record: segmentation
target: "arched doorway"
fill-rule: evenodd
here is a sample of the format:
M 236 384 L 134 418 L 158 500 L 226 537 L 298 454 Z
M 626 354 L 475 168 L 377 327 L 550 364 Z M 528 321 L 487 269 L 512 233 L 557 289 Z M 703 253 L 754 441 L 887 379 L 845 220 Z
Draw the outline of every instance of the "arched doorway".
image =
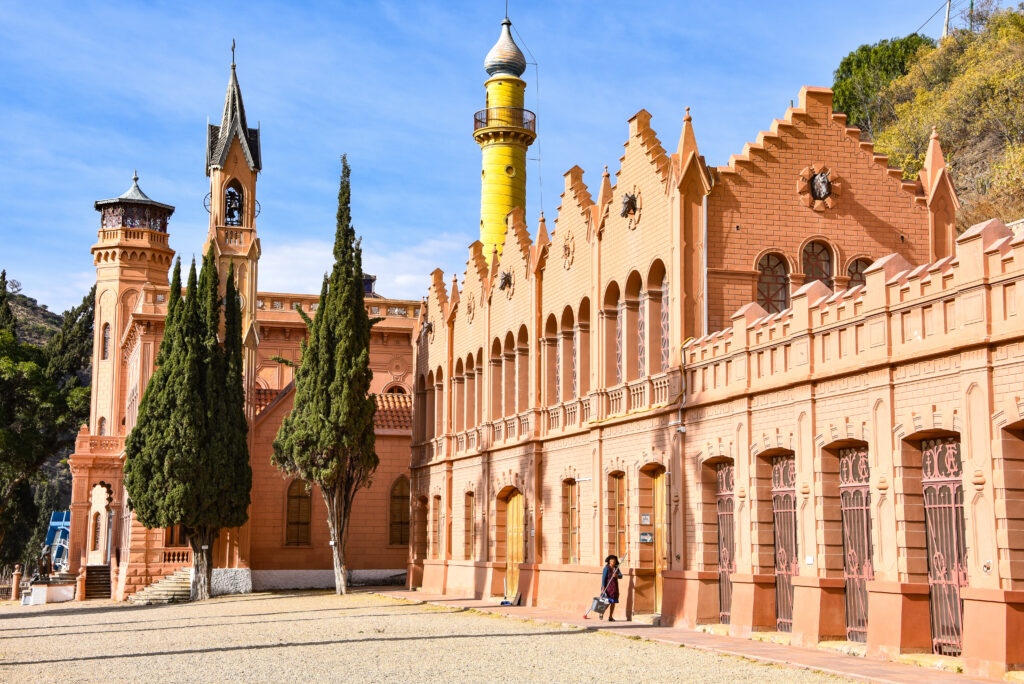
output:
M 525 560 L 524 509 L 524 498 L 522 492 L 513 487 L 507 487 L 499 493 L 497 525 L 504 527 L 505 599 L 513 602 L 519 591 L 519 584 L 520 564 Z

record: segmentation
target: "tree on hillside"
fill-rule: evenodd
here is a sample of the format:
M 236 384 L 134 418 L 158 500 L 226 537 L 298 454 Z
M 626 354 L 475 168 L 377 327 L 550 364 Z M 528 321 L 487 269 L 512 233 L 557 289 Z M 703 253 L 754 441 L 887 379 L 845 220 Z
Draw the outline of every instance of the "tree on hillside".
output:
M 0 556 L 6 559 L 20 559 L 24 555 L 28 537 L 20 532 L 27 524 L 30 535 L 39 515 L 32 488 L 41 482 L 36 475 L 49 458 L 57 467 L 73 443 L 77 427 L 87 418 L 89 409 L 89 388 L 83 380 L 90 362 L 93 327 L 93 291 L 84 298 L 82 304 L 64 314 L 60 331 L 43 349 L 16 340 L 15 333 L 16 320 L 9 305 L 6 272 L 0 271 Z
M 337 224 L 334 248 L 335 263 L 329 278 L 325 277 L 316 314 L 312 321 L 303 314 L 310 335 L 302 344 L 300 364 L 295 376 L 295 397 L 293 410 L 284 420 L 274 442 L 273 463 L 283 471 L 318 485 L 327 507 L 327 521 L 331 537 L 337 594 L 346 594 L 347 584 L 344 545 L 353 502 L 358 490 L 368 485 L 379 461 L 375 451 L 374 417 L 375 403 L 369 392 L 372 373 L 369 368 L 369 331 L 375 321 L 369 319 L 364 303 L 361 247 L 351 223 L 350 204 L 350 170 L 347 160 L 343 155 L 338 200 Z
M 906 74 L 909 63 L 923 46 L 934 47 L 934 40 L 914 33 L 905 37 L 882 40 L 872 45 L 862 45 L 845 57 L 834 72 L 833 95 L 834 110 L 846 113 L 849 125 L 859 127 L 870 136 L 874 136 L 878 119 L 884 116 L 891 107 L 882 95 L 886 87 L 895 79 Z
M 232 274 L 228 282 L 224 320 L 225 341 L 220 344 L 221 304 L 215 256 L 211 247 L 198 278 L 193 260 L 184 300 L 175 295 L 180 291 L 180 261 L 175 265 L 163 340 L 158 355 L 159 364 L 143 394 L 136 425 L 126 440 L 125 481 L 130 503 L 139 521 L 150 528 L 181 525 L 189 537 L 194 563 L 192 597 L 197 600 L 209 598 L 212 573 L 212 547 L 222 528 L 238 527 L 247 520 L 251 481 L 241 376 L 241 312 Z
M 957 29 L 937 46 L 920 50 L 914 57 L 905 76 L 895 79 L 880 96 L 892 105 L 891 111 L 875 128 L 875 150 L 889 155 L 892 164 L 902 167 L 907 178 L 915 178 L 922 166 L 932 126 L 936 125 L 954 184 L 963 205 L 956 220 L 960 229 L 993 216 L 1007 221 L 1024 217 L 1024 8 L 990 12 L 984 24 L 976 24 L 976 31 Z

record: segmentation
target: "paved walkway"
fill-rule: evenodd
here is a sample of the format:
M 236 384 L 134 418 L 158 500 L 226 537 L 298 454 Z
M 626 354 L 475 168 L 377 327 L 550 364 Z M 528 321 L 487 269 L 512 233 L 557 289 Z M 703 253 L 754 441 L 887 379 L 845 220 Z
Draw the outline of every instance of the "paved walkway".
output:
M 596 619 L 583 620 L 577 615 L 531 607 L 498 606 L 493 600 L 460 599 L 408 590 L 383 590 L 382 595 L 442 606 L 466 608 L 522 620 L 531 620 L 549 622 L 626 637 L 647 639 L 657 642 L 750 659 L 772 664 L 812 670 L 863 681 L 901 683 L 940 683 L 961 684 L 984 681 L 957 674 L 919 666 L 874 660 L 825 650 L 795 647 L 781 644 L 744 639 L 679 628 L 658 627 L 628 622 L 607 623 Z

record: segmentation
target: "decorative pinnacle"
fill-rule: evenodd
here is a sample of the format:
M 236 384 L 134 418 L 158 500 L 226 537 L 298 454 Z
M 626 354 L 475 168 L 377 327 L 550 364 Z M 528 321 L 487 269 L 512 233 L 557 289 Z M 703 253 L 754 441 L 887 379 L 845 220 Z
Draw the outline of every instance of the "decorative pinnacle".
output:
M 685 113 L 684 121 L 688 122 L 693 120 L 692 119 L 690 113 L 690 108 L 688 105 L 685 109 L 686 115 Z
M 232 42 L 231 50 L 232 54 L 232 61 L 231 66 L 233 70 L 235 67 L 235 51 L 236 43 L 235 45 L 235 40 L 233 37 Z
M 132 177 L 133 182 L 137 184 L 139 178 L 137 173 L 137 169 L 135 169 L 133 173 L 133 179 Z
M 938 139 L 937 127 L 933 125 L 932 130 L 930 137 L 932 139 Z

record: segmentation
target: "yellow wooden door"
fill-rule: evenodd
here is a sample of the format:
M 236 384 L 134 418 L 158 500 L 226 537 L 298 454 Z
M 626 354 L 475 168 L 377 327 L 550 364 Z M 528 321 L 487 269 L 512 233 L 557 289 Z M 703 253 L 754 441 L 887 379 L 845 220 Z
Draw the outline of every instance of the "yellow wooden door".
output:
M 666 485 L 666 472 L 662 470 L 653 477 L 654 539 L 655 592 L 654 603 L 654 613 L 661 613 L 663 593 L 663 572 L 667 564 Z
M 518 592 L 520 564 L 524 560 L 524 523 L 523 496 L 521 492 L 516 491 L 508 497 L 506 515 L 506 599 L 512 599 Z

